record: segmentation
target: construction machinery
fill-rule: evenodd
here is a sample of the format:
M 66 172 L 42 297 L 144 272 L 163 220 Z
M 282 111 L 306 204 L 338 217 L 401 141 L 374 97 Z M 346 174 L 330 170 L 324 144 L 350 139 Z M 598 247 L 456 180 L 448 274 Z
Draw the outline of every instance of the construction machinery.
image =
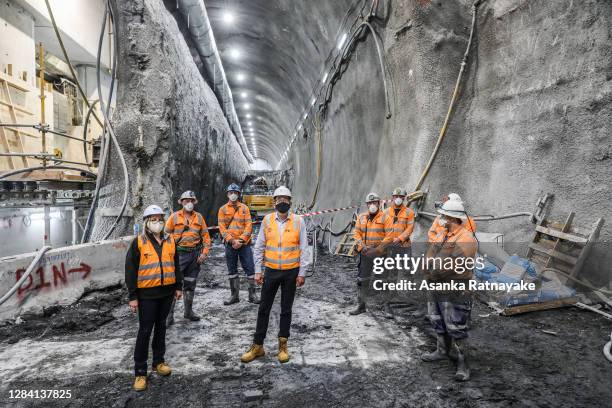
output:
M 267 214 L 274 210 L 274 203 L 273 196 L 274 186 L 270 186 L 264 177 L 257 177 L 245 186 L 242 197 L 243 203 L 248 206 L 252 216 L 256 220 L 260 220 Z

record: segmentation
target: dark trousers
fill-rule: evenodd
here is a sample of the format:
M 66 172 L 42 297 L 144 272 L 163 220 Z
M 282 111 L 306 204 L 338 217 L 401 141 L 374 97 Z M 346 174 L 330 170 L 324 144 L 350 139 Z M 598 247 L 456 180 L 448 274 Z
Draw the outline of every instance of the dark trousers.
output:
M 152 331 L 153 333 L 153 339 L 152 344 L 153 358 L 152 363 L 153 367 L 164 361 L 166 328 L 166 319 L 170 310 L 173 297 L 170 296 L 158 299 L 139 299 L 138 304 L 139 329 L 138 331 L 134 355 L 135 371 L 135 376 L 142 376 L 147 374 L 147 368 L 148 350 Z
M 279 287 L 281 288 L 281 305 L 279 337 L 289 337 L 292 314 L 292 310 L 296 289 L 296 279 L 300 268 L 285 270 L 278 270 L 266 268 L 264 275 L 264 281 L 261 292 L 261 300 L 259 305 L 256 329 L 254 337 L 254 343 L 262 346 L 267 332 L 270 312 L 277 292 Z
M 191 252 L 179 252 L 179 267 L 183 275 L 183 291 L 195 291 L 197 279 L 200 271 L 200 266 L 197 262 L 197 258 L 198 258 L 201 252 L 198 250 Z
M 243 245 L 240 249 L 235 249 L 230 245 L 226 243 L 225 248 L 226 261 L 228 270 L 228 278 L 230 279 L 238 277 L 238 259 L 245 272 L 247 277 L 252 277 L 254 274 L 254 262 L 252 249 L 250 245 Z

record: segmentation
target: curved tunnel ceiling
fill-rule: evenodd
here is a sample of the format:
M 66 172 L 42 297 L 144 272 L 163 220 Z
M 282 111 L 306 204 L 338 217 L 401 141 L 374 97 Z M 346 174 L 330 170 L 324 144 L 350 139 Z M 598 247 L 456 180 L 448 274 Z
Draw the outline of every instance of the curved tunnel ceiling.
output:
M 278 162 L 295 132 L 303 113 L 310 107 L 314 87 L 320 83 L 324 70 L 324 61 L 342 35 L 340 29 L 343 18 L 348 10 L 357 3 L 364 3 L 366 0 L 314 0 L 310 1 L 278 0 L 207 0 L 205 2 L 217 44 L 232 91 L 236 107 L 249 148 L 254 156 L 265 160 L 273 166 Z

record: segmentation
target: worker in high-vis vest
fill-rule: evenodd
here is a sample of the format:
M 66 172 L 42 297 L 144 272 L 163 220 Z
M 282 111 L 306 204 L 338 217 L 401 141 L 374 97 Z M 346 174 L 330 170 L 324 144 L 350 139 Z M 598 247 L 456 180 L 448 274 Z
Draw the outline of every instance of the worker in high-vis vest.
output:
M 428 242 L 432 243 L 437 241 L 439 236 L 446 233 L 446 227 L 440 224 L 441 217 L 438 215 L 434 220 L 428 232 Z M 443 197 L 442 200 L 435 203 L 435 208 L 438 209 L 446 202 L 450 200 L 459 202 L 463 203 L 462 198 L 458 194 L 454 193 L 449 193 L 448 195 Z M 466 229 L 474 234 L 476 233 L 476 224 L 473 218 L 467 215 L 464 220 L 460 220 Z
M 182 275 L 178 267 L 178 258 L 174 240 L 171 236 L 163 234 L 164 226 L 164 212 L 159 206 L 151 205 L 144 210 L 143 217 L 144 231 L 133 240 L 127 252 L 125 264 L 125 280 L 128 291 L 129 305 L 132 312 L 138 312 L 139 325 L 134 354 L 134 361 L 135 379 L 133 387 L 135 391 L 144 391 L 147 386 L 147 363 L 150 338 L 153 332 L 152 349 L 152 370 L 165 377 L 171 373 L 171 368 L 165 361 L 165 350 L 166 320 L 173 301 L 182 297 Z
M 386 235 L 386 217 L 384 213 L 381 209 L 381 199 L 377 193 L 371 192 L 366 197 L 366 204 L 368 211 L 358 215 L 354 232 L 354 238 L 359 255 L 357 281 L 357 299 L 358 303 L 357 308 L 349 312 L 350 315 L 357 315 L 366 312 L 366 296 L 369 285 L 372 272 L 372 258 L 383 255 L 384 251 L 383 241 Z
M 464 282 L 465 289 L 440 291 L 428 290 L 427 314 L 437 335 L 436 349 L 432 352 L 423 354 L 420 359 L 427 362 L 431 362 L 452 359 L 456 364 L 455 380 L 464 381 L 470 379 L 470 371 L 467 360 L 467 341 L 472 305 L 472 295 L 469 289 L 468 281 L 473 278 L 473 266 L 476 262 L 476 256 L 478 244 L 474 234 L 466 228 L 467 216 L 462 202 L 457 200 L 446 200 L 437 211 L 440 215 L 440 221 L 445 228 L 445 232 L 437 236 L 435 241 L 430 243 L 426 257 L 433 260 L 427 262 L 423 268 L 424 277 L 428 283 L 447 285 L 453 282 Z
M 256 293 L 256 285 L 254 279 L 254 266 L 253 253 L 251 247 L 252 222 L 249 207 L 239 201 L 241 192 L 240 188 L 237 184 L 233 183 L 227 187 L 228 202 L 221 207 L 218 212 L 218 219 L 219 231 L 225 245 L 225 252 L 231 296 L 223 304 L 230 305 L 239 302 L 239 293 L 240 283 L 238 272 L 238 260 L 240 260 L 241 265 L 245 272 L 248 282 L 248 286 L 249 302 L 256 304 L 260 303 Z
M 180 197 L 178 201 L 182 209 L 173 213 L 166 222 L 166 232 L 174 238 L 179 256 L 179 267 L 183 275 L 184 307 L 184 318 L 193 321 L 199 321 L 200 317 L 193 312 L 193 305 L 197 280 L 201 265 L 205 260 L 210 250 L 211 242 L 206 223 L 202 214 L 194 210 L 197 200 L 194 191 L 185 191 Z M 168 325 L 172 325 L 174 321 L 174 303 L 168 319 Z
M 386 219 L 385 230 L 385 237 L 383 241 L 386 256 L 392 258 L 399 254 L 402 255 L 412 256 L 411 237 L 414 227 L 415 214 L 413 210 L 405 204 L 405 200 L 407 193 L 404 188 L 398 187 L 392 191 L 392 202 L 390 206 L 384 210 L 384 215 Z M 387 299 L 384 303 L 384 316 L 390 319 L 394 317 L 390 299 L 392 291 L 390 292 Z M 398 277 L 398 270 L 387 270 L 387 282 L 396 282 Z
M 266 354 L 263 345 L 268 328 L 269 316 L 277 291 L 281 288 L 280 322 L 278 336 L 278 359 L 282 364 L 290 360 L 287 343 L 290 332 L 293 305 L 296 288 L 304 285 L 306 271 L 309 266 L 307 230 L 303 219 L 290 211 L 292 193 L 286 186 L 280 186 L 274 192 L 275 212 L 269 214 L 264 217 L 255 245 L 255 279 L 258 284 L 262 284 L 261 299 L 259 306 L 255 333 L 252 344 L 248 351 L 241 356 L 241 361 L 247 363 Z

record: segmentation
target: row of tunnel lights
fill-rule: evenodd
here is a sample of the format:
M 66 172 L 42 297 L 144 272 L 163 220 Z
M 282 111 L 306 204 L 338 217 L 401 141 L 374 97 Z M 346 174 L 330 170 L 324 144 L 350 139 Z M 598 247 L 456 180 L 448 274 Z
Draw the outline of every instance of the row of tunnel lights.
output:
M 316 95 L 311 98 L 309 106 L 305 107 L 305 112 L 302 117 L 297 128 L 294 132 L 293 136 L 282 155 L 276 167 L 276 170 L 280 169 L 281 164 L 286 160 L 290 151 L 291 147 L 295 141 L 299 132 L 301 131 L 304 126 L 304 123 L 308 117 L 310 109 L 315 105 L 317 99 Z M 340 38 L 337 45 L 338 50 L 342 50 L 348 38 L 348 34 L 344 33 Z M 325 71 L 321 80 L 321 85 L 325 84 L 329 76 L 329 72 Z
M 307 106 L 299 124 L 278 163 L 277 170 L 285 159 L 286 160 L 292 145 L 296 139 L 298 134 L 304 126 L 304 122 L 308 117 L 310 109 L 315 105 L 317 98 L 313 96 L 308 107 Z M 248 112 L 251 108 L 251 103 L 245 101 L 241 106 L 246 112 L 245 116 L 247 120 L 247 131 L 250 138 L 251 149 L 254 157 L 257 158 L 257 146 L 255 143 L 255 128 L 253 127 L 252 114 Z M 229 25 L 233 24 L 236 19 L 235 15 L 229 11 L 225 11 L 222 16 L 222 20 L 224 24 Z M 228 52 L 229 57 L 234 60 L 239 60 L 243 53 L 237 48 L 231 48 Z M 341 37 L 337 46 L 340 51 L 343 48 L 348 37 L 348 33 L 344 33 Z M 239 72 L 235 76 L 236 82 L 243 83 L 246 79 L 246 74 Z M 321 81 L 322 85 L 326 83 L 329 74 L 326 70 Z M 241 99 L 247 99 L 249 94 L 245 91 L 239 93 Z

